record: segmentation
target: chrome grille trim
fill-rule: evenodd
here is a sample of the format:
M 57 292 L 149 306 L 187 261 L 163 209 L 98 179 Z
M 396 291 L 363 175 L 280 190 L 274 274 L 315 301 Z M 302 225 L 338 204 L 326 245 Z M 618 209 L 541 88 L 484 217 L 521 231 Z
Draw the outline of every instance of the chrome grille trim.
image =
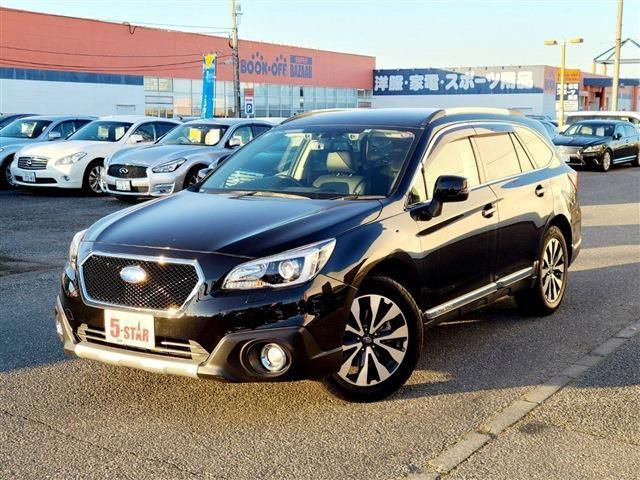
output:
M 157 354 L 193 360 L 200 363 L 204 361 L 208 358 L 209 354 L 202 346 L 193 340 L 175 341 L 160 341 L 160 347 L 156 339 L 156 346 L 151 349 L 124 346 L 126 349 L 130 349 L 138 351 L 145 351 Z M 105 338 L 104 330 L 100 330 L 96 328 L 91 328 L 86 324 L 82 323 L 78 328 L 76 333 L 79 339 L 84 342 L 105 344 L 116 348 L 123 347 L 122 345 L 108 342 Z M 182 349 L 172 348 L 167 348 L 167 346 L 182 347 Z
M 196 295 L 204 283 L 204 274 L 197 260 L 190 260 L 174 258 L 169 258 L 162 256 L 152 256 L 129 254 L 110 253 L 101 251 L 92 251 L 83 259 L 78 268 L 79 272 L 79 280 L 81 295 L 84 302 L 88 305 L 101 308 L 110 307 L 153 314 L 171 318 L 179 317 L 183 315 L 186 308 Z M 135 261 L 140 260 L 150 262 L 164 263 L 183 264 L 192 265 L 195 269 L 196 273 L 198 277 L 198 281 L 184 302 L 178 309 L 162 310 L 157 310 L 119 304 L 104 302 L 94 299 L 88 294 L 85 283 L 83 267 L 86 261 L 93 256 L 114 257 Z
M 43 157 L 22 156 L 18 158 L 18 167 L 25 170 L 42 170 L 46 169 L 49 159 L 45 157 Z

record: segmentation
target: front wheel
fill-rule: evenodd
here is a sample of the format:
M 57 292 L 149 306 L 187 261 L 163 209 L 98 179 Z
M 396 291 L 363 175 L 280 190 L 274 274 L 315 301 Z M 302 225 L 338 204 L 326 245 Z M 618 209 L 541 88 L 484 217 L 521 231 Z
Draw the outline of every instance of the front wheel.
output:
M 10 166 L 12 162 L 12 157 L 5 159 L 5 161 L 0 164 L 0 189 L 7 188 L 11 187 L 13 183 L 10 171 Z
M 94 161 L 88 165 L 85 171 L 83 179 L 83 191 L 92 195 L 99 195 L 103 194 L 102 185 L 102 175 L 104 168 L 102 161 Z
M 525 314 L 540 315 L 548 315 L 554 312 L 560 306 L 565 294 L 567 282 L 569 261 L 567 245 L 564 236 L 558 227 L 552 226 L 547 231 L 544 238 L 538 264 L 537 276 L 533 287 L 528 290 L 516 293 L 515 298 L 519 307 Z
M 343 345 L 343 362 L 338 371 L 325 380 L 325 386 L 332 393 L 346 400 L 358 402 L 371 402 L 384 398 L 399 389 L 406 381 L 414 370 L 420 356 L 422 348 L 423 327 L 420 312 L 412 296 L 402 285 L 387 277 L 374 277 L 366 283 L 352 303 L 344 334 Z
M 611 155 L 611 154 L 608 150 L 603 154 L 600 165 L 600 170 L 603 172 L 608 172 L 611 167 L 612 162 Z

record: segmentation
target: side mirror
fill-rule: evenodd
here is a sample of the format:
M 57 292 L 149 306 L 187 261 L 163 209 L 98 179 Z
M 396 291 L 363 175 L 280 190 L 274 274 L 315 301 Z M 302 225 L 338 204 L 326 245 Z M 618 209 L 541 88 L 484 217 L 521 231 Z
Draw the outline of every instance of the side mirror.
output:
M 615 140 L 619 140 L 623 137 L 622 133 L 618 132 L 613 135 L 613 139 Z
M 197 178 L 197 182 L 199 182 L 203 180 L 214 168 L 215 167 L 208 167 L 198 171 Z
M 61 138 L 62 138 L 61 132 L 53 131 L 49 133 L 47 138 L 48 138 L 49 141 L 57 140 Z
M 461 202 L 467 200 L 469 194 L 467 178 L 463 177 L 450 175 L 444 175 L 437 178 L 434 186 L 433 197 L 429 204 L 419 210 L 419 218 L 425 220 L 429 220 L 438 216 L 441 214 L 443 204 L 449 202 Z
M 242 141 L 240 138 L 236 137 L 231 137 L 227 142 L 227 147 L 232 149 L 234 148 L 241 147 L 242 145 Z
M 139 134 L 132 134 L 129 138 L 129 143 L 135 144 L 138 143 L 142 143 L 144 140 L 144 138 Z

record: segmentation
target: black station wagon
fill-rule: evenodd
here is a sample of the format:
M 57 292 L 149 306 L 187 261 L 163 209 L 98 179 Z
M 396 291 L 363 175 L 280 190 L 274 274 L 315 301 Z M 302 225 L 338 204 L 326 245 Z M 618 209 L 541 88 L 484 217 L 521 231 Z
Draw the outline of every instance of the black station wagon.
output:
M 567 286 L 568 268 L 579 252 L 581 240 L 577 174 L 557 158 L 555 151 L 538 122 L 497 109 L 363 109 L 313 112 L 295 117 L 246 145 L 194 186 L 169 198 L 144 203 L 107 216 L 73 238 L 56 307 L 57 328 L 66 351 L 78 357 L 160 373 L 238 381 L 282 381 L 317 378 L 338 396 L 357 402 L 382 399 L 402 386 L 417 366 L 425 329 L 511 294 L 526 314 L 548 315 L 560 306 Z

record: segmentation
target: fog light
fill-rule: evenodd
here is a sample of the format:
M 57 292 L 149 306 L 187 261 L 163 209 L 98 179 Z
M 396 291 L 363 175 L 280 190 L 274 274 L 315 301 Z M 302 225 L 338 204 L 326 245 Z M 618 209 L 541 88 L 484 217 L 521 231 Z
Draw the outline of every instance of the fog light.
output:
M 159 184 L 154 186 L 153 191 L 154 193 L 161 194 L 170 194 L 174 191 L 174 185 L 175 184 L 172 183 L 168 184 Z
M 56 331 L 59 337 L 63 338 L 63 329 L 61 324 L 59 320 L 57 318 L 56 320 Z
M 260 358 L 262 366 L 270 372 L 278 372 L 282 370 L 286 367 L 288 359 L 286 351 L 280 346 L 274 343 L 268 343 L 262 348 Z

